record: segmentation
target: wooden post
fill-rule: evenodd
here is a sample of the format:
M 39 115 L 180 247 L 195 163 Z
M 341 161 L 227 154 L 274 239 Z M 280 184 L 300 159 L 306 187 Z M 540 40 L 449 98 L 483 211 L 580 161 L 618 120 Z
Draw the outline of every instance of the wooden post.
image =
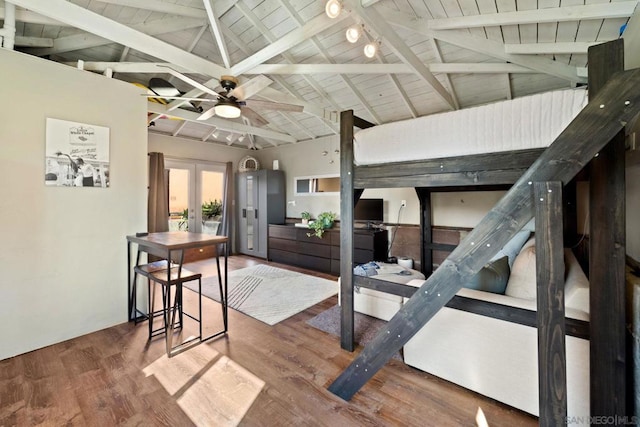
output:
M 590 266 L 590 376 L 591 416 L 621 416 L 628 415 L 626 397 L 627 368 L 626 363 L 625 329 L 625 185 L 624 130 L 621 130 L 591 163 L 590 174 Z M 614 73 L 624 68 L 624 48 L 622 38 L 614 41 L 590 47 L 588 52 L 589 74 L 589 97 L 596 96 Z M 603 108 L 609 107 L 603 102 Z
M 566 369 L 565 329 L 564 280 L 564 264 L 562 218 L 562 182 L 535 182 L 533 187 L 535 211 L 536 251 L 537 302 L 538 338 L 539 417 L 539 426 L 557 426 L 565 424 L 567 415 L 567 392 Z
M 430 245 L 433 243 L 432 220 L 432 215 L 431 192 L 428 188 L 415 188 L 420 204 L 420 211 L 421 245 L 420 249 L 421 261 L 421 269 L 425 277 L 429 277 L 433 271 L 433 251 Z
M 340 168 L 341 172 L 340 187 L 341 196 L 340 207 L 340 254 L 341 332 L 341 348 L 350 351 L 354 351 L 354 311 L 353 278 L 353 258 L 354 254 L 353 235 L 354 201 L 354 187 L 353 182 L 354 160 L 353 146 L 354 120 L 353 110 L 341 111 L 340 130 Z

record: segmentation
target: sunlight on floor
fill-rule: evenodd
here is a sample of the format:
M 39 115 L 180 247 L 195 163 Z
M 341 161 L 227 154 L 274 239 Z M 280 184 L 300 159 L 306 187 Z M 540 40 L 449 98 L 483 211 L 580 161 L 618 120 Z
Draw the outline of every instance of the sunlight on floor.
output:
M 475 420 L 478 427 L 489 427 L 489 425 L 484 414 L 484 413 L 480 407 L 478 407 L 478 411 L 477 411 Z
M 175 397 L 178 404 L 189 418 L 197 425 L 237 426 L 257 397 L 266 383 L 227 357 L 203 344 L 170 358 L 164 355 L 142 370 L 148 376 L 154 375 L 170 395 Z

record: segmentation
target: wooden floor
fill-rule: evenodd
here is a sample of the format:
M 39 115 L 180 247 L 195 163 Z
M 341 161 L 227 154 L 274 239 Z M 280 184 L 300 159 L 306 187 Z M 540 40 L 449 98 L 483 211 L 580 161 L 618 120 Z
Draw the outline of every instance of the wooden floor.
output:
M 347 403 L 326 390 L 353 358 L 354 354 L 341 350 L 338 338 L 307 325 L 305 321 L 337 303 L 337 297 L 333 297 L 274 326 L 270 326 L 233 310 L 229 310 L 229 334 L 225 337 L 205 343 L 182 354 L 183 358 L 195 357 L 204 350 L 229 358 L 265 383 L 239 424 L 255 426 L 473 426 L 480 407 L 490 426 L 525 426 L 538 424 L 534 417 L 392 360 Z M 148 344 L 146 324 L 125 323 L 0 362 L 0 426 L 67 425 L 89 426 L 148 425 L 189 426 L 196 422 L 180 397 L 190 383 L 180 384 L 180 394 L 146 370 L 165 355 L 164 339 L 157 338 Z M 235 255 L 228 260 L 230 270 L 253 265 L 263 261 Z M 201 261 L 190 265 L 190 269 L 212 274 L 212 262 Z M 218 304 L 205 298 L 205 310 L 219 310 Z M 331 280 L 336 277 L 308 272 Z M 190 298 L 185 304 L 194 304 Z

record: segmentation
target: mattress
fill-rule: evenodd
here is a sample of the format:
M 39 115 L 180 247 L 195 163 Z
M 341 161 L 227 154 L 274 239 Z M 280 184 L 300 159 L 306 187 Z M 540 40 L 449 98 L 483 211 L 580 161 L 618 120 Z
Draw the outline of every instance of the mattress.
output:
M 356 165 L 363 165 L 458 156 L 546 147 L 550 145 L 587 103 L 587 91 L 583 88 L 548 92 L 470 108 L 381 125 L 359 131 L 354 136 L 354 156 Z

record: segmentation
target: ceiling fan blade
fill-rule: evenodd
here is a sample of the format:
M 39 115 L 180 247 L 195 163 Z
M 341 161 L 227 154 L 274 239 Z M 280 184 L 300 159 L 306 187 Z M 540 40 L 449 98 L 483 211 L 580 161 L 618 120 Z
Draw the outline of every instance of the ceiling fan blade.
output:
M 244 100 L 254 95 L 270 85 L 273 81 L 267 77 L 263 75 L 259 75 L 245 82 L 233 89 L 229 94 L 239 100 Z
M 269 122 L 263 117 L 255 111 L 248 107 L 244 106 L 240 108 L 244 117 L 250 120 L 256 126 L 261 127 L 267 125 Z
M 212 107 L 207 110 L 203 112 L 200 116 L 196 118 L 196 120 L 201 121 L 206 120 L 214 116 L 215 114 L 215 107 Z
M 291 104 L 281 103 L 269 101 L 259 100 L 253 99 L 249 99 L 245 101 L 245 102 L 252 107 L 273 110 L 293 112 L 302 112 L 304 108 L 303 106 Z
M 171 96 L 162 96 L 161 98 L 163 99 L 174 100 L 191 101 L 196 102 L 218 102 L 218 99 L 204 98 L 193 97 Z M 150 98 L 159 98 L 158 95 L 145 94 L 147 95 L 144 95 Z
M 214 90 L 209 88 L 185 75 L 169 67 L 165 66 L 160 67 L 166 68 L 168 73 L 190 85 L 204 92 L 211 94 L 215 96 L 220 96 Z

